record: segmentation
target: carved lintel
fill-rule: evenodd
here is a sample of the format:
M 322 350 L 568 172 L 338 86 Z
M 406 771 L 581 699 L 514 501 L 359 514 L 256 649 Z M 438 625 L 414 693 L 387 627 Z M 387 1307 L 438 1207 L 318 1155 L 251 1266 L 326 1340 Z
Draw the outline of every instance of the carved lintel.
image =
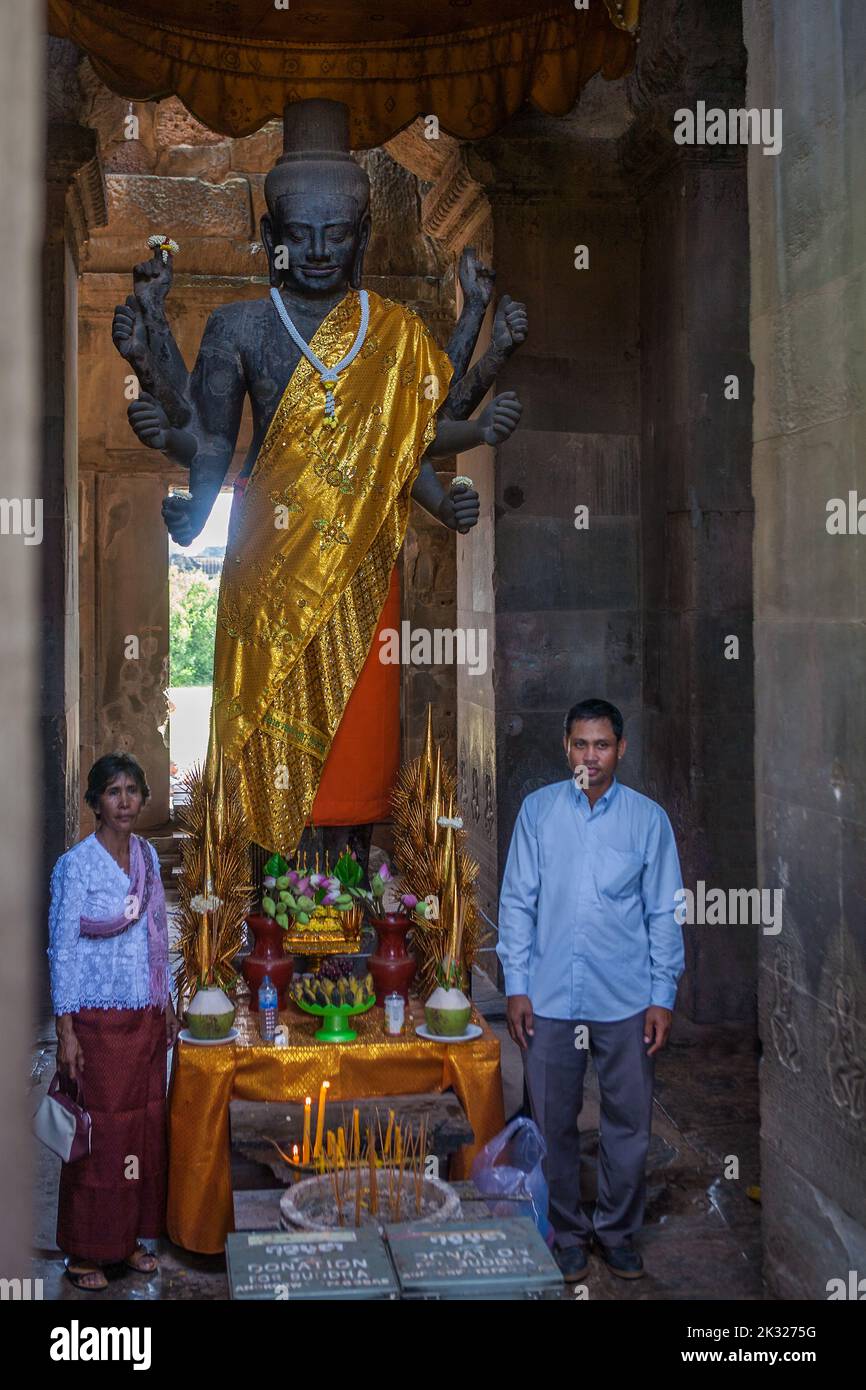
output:
M 78 268 L 80 250 L 95 228 L 107 226 L 108 216 L 105 180 L 101 161 L 97 155 L 80 168 L 73 177 L 67 199 L 67 210 L 72 231 L 71 239 L 74 259 Z
M 90 128 L 71 123 L 55 122 L 47 130 L 46 153 L 47 204 L 46 213 L 46 243 L 58 242 L 63 237 L 67 217 L 71 234 L 70 240 L 77 267 L 80 248 L 93 229 L 108 224 L 107 198 L 104 175 L 98 149 L 96 132 Z
M 456 254 L 471 240 L 474 234 L 490 216 L 490 205 L 483 185 L 475 180 L 466 165 L 462 152 L 459 148 L 452 155 L 443 168 L 436 182 L 422 201 L 421 216 L 422 231 L 434 238 L 450 252 Z
M 435 182 L 448 162 L 460 148 L 460 141 L 440 129 L 435 138 L 427 138 L 425 118 L 419 116 L 414 122 L 387 142 L 384 147 L 393 160 L 425 182 Z

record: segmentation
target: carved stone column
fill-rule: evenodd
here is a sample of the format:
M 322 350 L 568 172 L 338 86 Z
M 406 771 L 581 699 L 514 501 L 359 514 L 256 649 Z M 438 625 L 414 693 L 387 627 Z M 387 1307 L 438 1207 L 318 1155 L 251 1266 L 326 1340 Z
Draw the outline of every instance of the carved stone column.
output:
M 753 806 L 752 503 L 750 472 L 752 380 L 748 332 L 749 275 L 746 152 L 742 145 L 679 145 L 674 142 L 675 112 L 702 101 L 725 109 L 745 106 L 745 53 L 738 5 L 701 6 L 690 0 L 665 0 L 648 9 L 629 97 L 636 119 L 621 147 L 624 168 L 639 200 L 641 228 L 641 580 L 644 612 L 642 789 L 664 805 L 675 827 L 686 886 L 749 887 L 756 884 Z M 679 1006 L 698 1022 L 738 1021 L 755 1026 L 756 935 L 753 928 L 686 926 L 687 970 L 679 991 Z
M 866 187 L 862 174 L 866 98 L 862 81 L 866 12 L 856 0 L 825 7 L 747 0 L 743 7 L 749 74 L 746 106 L 784 113 L 782 155 L 769 158 L 755 145 L 748 151 L 751 245 L 751 349 L 755 367 L 753 486 L 755 500 L 756 816 L 761 886 L 782 892 L 781 931 L 760 935 L 761 1171 L 764 1272 L 772 1295 L 780 1299 L 860 1299 L 866 1288 L 866 821 L 866 625 L 866 537 L 857 533 L 828 534 L 828 502 L 864 492 L 864 354 L 863 267 L 866 260 Z
M 4 1207 L 0 1230 L 0 1278 L 19 1279 L 29 1274 L 32 1250 L 31 1185 L 33 1158 L 29 1099 L 22 1081 L 32 1066 L 34 984 L 45 944 L 44 917 L 39 916 L 39 889 L 47 880 L 50 863 L 41 832 L 41 769 L 34 712 L 39 708 L 40 650 L 39 573 L 42 549 L 11 533 L 0 536 L 0 582 L 3 606 L 3 658 L 0 664 L 0 784 L 0 880 L 3 890 L 0 936 L 3 964 L 0 992 L 0 1113 L 0 1184 Z M 0 0 L 0 111 L 5 153 L 0 172 L 0 242 L 4 249 L 4 351 L 0 385 L 0 434 L 3 444 L 3 497 L 36 500 L 42 492 L 39 455 L 39 252 L 43 204 L 42 8 L 12 0 Z
M 45 799 L 43 846 L 46 862 L 51 862 L 78 838 L 79 704 L 77 394 L 77 264 L 80 247 L 92 226 L 106 222 L 104 191 L 94 132 L 78 124 L 77 50 L 66 41 L 48 40 L 47 90 L 45 235 L 42 262 L 42 321 L 43 439 L 42 490 L 44 535 L 42 544 L 43 676 L 40 725 Z

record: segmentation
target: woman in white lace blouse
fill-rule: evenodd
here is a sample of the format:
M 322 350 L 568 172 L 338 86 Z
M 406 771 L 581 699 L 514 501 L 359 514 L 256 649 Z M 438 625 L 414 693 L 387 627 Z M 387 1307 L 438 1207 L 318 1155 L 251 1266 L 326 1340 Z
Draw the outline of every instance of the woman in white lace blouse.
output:
M 80 1085 L 92 1122 L 91 1153 L 62 1168 L 58 1208 L 57 1244 L 67 1255 L 67 1274 L 78 1287 L 95 1291 L 108 1287 L 101 1265 L 119 1263 L 147 1276 L 157 1269 L 156 1257 L 140 1243 L 139 1236 L 154 1238 L 164 1233 L 167 1165 L 165 1109 L 166 1051 L 176 1040 L 178 1023 L 169 993 L 167 925 L 158 857 L 150 843 L 131 833 L 150 792 L 142 768 L 131 755 L 120 753 L 101 757 L 90 770 L 86 800 L 97 818 L 97 830 L 60 857 L 52 872 L 48 954 L 58 1042 L 57 1062 L 60 1073 Z

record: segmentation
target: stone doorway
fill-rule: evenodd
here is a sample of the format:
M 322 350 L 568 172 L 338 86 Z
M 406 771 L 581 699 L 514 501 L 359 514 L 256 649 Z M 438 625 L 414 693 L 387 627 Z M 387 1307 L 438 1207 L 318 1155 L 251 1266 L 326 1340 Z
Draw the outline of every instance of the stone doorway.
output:
M 231 488 L 223 488 L 217 498 L 205 529 L 188 548 L 177 546 L 170 538 L 168 549 L 169 581 L 169 715 L 165 735 L 169 751 L 170 801 L 172 820 L 176 807 L 186 800 L 183 784 L 185 774 L 196 764 L 203 764 L 206 757 L 212 689 L 213 657 L 218 591 L 225 553 L 233 494 Z

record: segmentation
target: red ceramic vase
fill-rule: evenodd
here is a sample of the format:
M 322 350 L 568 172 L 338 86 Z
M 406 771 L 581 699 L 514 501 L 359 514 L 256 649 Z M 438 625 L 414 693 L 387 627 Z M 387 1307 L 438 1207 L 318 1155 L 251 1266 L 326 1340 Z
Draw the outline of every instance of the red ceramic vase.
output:
M 406 935 L 412 924 L 412 919 L 404 914 L 388 914 L 381 917 L 370 917 L 370 922 L 378 934 L 375 952 L 369 957 L 369 969 L 374 981 L 376 992 L 376 1004 L 382 1008 L 386 996 L 391 993 L 399 993 L 408 1004 L 408 991 L 417 969 L 417 962 L 406 948 Z
M 254 937 L 254 949 L 242 962 L 241 971 L 250 991 L 250 1011 L 258 1012 L 258 990 L 266 973 L 276 988 L 278 996 L 278 1009 L 286 1008 L 286 992 L 292 978 L 294 967 L 294 957 L 284 951 L 284 933 L 276 921 L 264 915 L 252 914 L 245 919 Z

